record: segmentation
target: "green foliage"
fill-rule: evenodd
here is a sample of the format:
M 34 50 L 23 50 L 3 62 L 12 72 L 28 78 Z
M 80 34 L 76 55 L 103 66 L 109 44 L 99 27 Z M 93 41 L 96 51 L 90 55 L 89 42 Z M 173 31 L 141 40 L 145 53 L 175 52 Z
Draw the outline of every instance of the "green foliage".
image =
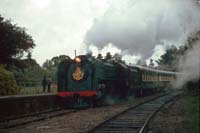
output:
M 12 65 L 9 66 L 9 69 L 15 67 L 13 68 L 22 70 L 27 68 L 36 66 L 39 67 L 39 64 L 37 64 L 36 60 L 32 59 L 26 59 L 20 60 L 22 59 L 17 59 L 15 60 L 14 60 Z
M 14 70 L 14 74 L 16 78 L 17 84 L 21 86 L 37 86 L 42 84 L 42 80 L 45 75 L 49 75 L 49 74 L 45 69 L 44 71 L 41 67 L 35 66 L 31 67 L 21 70 L 15 71 Z
M 48 60 L 48 59 L 43 63 L 42 67 L 47 70 L 51 71 L 52 70 L 54 66 L 52 60 Z
M 43 68 L 50 71 L 54 71 L 58 66 L 60 62 L 66 59 L 68 59 L 66 60 L 70 59 L 70 57 L 65 55 L 59 55 L 61 56 L 56 56 L 49 60 L 47 59 L 43 64 Z
M 108 52 L 105 57 L 105 60 L 111 60 L 112 58 L 112 56 L 110 52 Z
M 13 72 L 8 71 L 1 66 L 0 67 L 0 95 L 10 95 L 17 94 L 20 90 L 16 83 L 15 79 L 12 73 Z
M 150 59 L 150 62 L 149 67 L 153 68 L 154 66 L 153 59 Z
M 31 59 L 25 59 L 23 60 L 16 60 L 14 61 L 14 65 L 10 66 L 9 69 L 11 71 L 12 71 L 15 77 L 16 81 L 19 86 L 32 86 L 41 85 L 42 79 L 44 75 L 48 75 L 49 73 L 45 70 L 40 67 L 35 60 Z
M 122 55 L 117 53 L 116 53 L 112 56 L 110 52 L 107 52 L 107 53 L 104 59 L 103 58 L 102 54 L 98 54 L 96 58 L 104 61 L 109 60 L 110 60 L 121 63 L 126 64 L 124 60 L 122 60 Z
M 57 68 L 60 63 L 65 60 L 70 60 L 72 59 L 68 56 L 64 55 L 59 55 L 61 56 L 56 56 L 49 60 L 48 59 L 44 62 L 42 66 L 44 67 L 42 68 L 48 72 L 48 76 L 51 76 L 53 81 L 57 81 L 56 72 L 57 74 Z
M 175 72 L 177 65 L 180 55 L 177 54 L 179 53 L 177 48 L 174 46 L 173 46 L 167 49 L 165 54 L 161 56 L 161 59 L 157 60 L 159 61 L 156 61 L 161 68 L 164 69 L 169 68 L 167 69 L 172 68 Z
M 200 41 L 200 31 L 199 31 L 195 33 L 190 36 L 187 41 L 185 45 L 178 47 L 172 46 L 167 49 L 165 54 L 162 55 L 160 59 L 156 61 L 160 69 L 165 69 L 173 71 L 177 71 L 178 69 L 178 65 L 180 58 L 184 56 L 188 51 L 188 50 L 192 49 L 194 45 L 199 45 L 196 43 L 199 39 Z
M 10 20 L 4 20 L 4 19 L 0 14 L 0 64 L 11 64 L 14 57 L 15 58 L 19 58 L 23 56 L 24 52 L 30 52 L 30 49 L 34 47 L 35 45 L 33 40 L 31 36 L 26 33 L 26 29 L 21 27 L 19 27 L 15 24 L 12 24 Z
M 28 59 L 30 60 L 32 57 L 32 55 L 30 51 L 27 56 Z
M 185 126 L 185 131 L 182 132 L 188 133 L 190 132 L 191 133 L 199 133 L 200 129 L 199 128 L 200 121 L 199 117 L 200 118 L 199 114 L 200 108 L 199 109 L 200 105 L 199 98 L 200 100 L 200 95 L 192 95 L 189 93 L 190 94 L 186 94 L 181 102 L 182 106 L 181 107 L 181 113 L 182 111 L 185 118 L 183 123 L 186 123 L 182 126 Z
M 97 56 L 97 60 L 98 59 L 102 60 L 103 58 L 102 54 L 98 54 Z

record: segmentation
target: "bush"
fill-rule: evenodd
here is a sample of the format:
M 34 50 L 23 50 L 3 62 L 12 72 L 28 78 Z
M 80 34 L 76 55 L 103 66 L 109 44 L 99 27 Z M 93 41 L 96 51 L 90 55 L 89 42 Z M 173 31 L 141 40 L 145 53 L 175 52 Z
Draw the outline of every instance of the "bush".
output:
M 12 72 L 8 71 L 5 69 L 3 68 L 5 67 L 0 66 L 0 95 L 10 95 L 17 94 L 19 92 L 19 88 L 16 83 L 15 79 Z

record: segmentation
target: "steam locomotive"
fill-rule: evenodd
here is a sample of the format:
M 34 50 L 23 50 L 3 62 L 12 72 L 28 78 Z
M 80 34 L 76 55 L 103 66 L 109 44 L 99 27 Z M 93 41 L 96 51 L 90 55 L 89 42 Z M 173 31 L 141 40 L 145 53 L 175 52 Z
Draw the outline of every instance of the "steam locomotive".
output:
M 141 66 L 135 65 L 127 65 L 114 61 L 107 61 L 93 58 L 93 57 L 85 55 L 81 55 L 72 60 L 70 59 L 62 61 L 59 65 L 57 74 L 58 78 L 58 96 L 63 99 L 64 103 L 71 106 L 79 106 L 85 104 L 93 106 L 99 102 L 101 102 L 108 96 L 116 97 L 122 99 L 120 98 L 125 98 L 133 95 L 140 96 L 147 92 L 152 92 L 160 90 L 170 86 L 172 81 L 176 80 L 176 73 L 174 72 L 165 71 L 157 70 Z

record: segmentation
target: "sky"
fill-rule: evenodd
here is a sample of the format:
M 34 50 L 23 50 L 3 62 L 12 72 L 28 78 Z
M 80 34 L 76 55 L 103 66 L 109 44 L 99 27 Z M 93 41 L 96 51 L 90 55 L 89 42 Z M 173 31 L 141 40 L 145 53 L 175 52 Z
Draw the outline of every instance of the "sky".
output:
M 11 22 L 27 29 L 27 33 L 31 35 L 35 42 L 36 46 L 33 50 L 32 55 L 40 65 L 47 59 L 63 54 L 68 55 L 72 58 L 74 58 L 74 51 L 76 48 L 78 54 L 84 54 L 88 52 L 92 52 L 94 56 L 101 52 L 104 56 L 108 52 L 122 54 L 125 60 L 130 63 L 135 63 L 141 59 L 148 61 L 150 58 L 157 59 L 164 53 L 166 48 L 170 45 L 183 45 L 187 37 L 193 32 L 200 29 L 200 2 L 193 0 L 115 0 L 53 0 L 0 0 L 0 13 L 4 18 L 13 20 Z

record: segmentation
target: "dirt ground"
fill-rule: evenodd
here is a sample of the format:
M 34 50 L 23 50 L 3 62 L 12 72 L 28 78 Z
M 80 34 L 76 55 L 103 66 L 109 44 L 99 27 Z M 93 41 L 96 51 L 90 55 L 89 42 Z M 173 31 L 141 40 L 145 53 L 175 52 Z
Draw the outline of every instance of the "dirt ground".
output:
M 157 95 L 150 96 L 143 98 L 139 98 L 130 100 L 128 103 L 123 103 L 116 105 L 107 106 L 95 108 L 85 109 L 87 110 L 82 110 L 72 114 L 53 118 L 38 122 L 36 122 L 20 127 L 13 128 L 6 131 L 4 132 L 15 133 L 75 133 L 86 132 L 91 129 L 108 119 L 131 106 L 138 104 L 146 100 L 157 96 L 162 94 L 155 94 Z
M 86 132 L 106 120 L 119 113 L 123 111 L 132 105 L 135 105 L 142 102 L 146 100 L 157 96 L 161 94 L 157 94 L 157 95 L 136 99 L 131 100 L 127 103 L 123 103 L 116 105 L 107 106 L 95 108 L 90 108 L 85 110 L 81 110 L 72 114 L 53 118 L 42 121 L 36 122 L 20 127 L 13 128 L 6 131 L 5 132 L 5 133 L 9 132 L 10 133 L 81 133 Z M 188 109 L 192 108 L 193 102 L 195 101 L 198 103 L 194 103 L 194 106 L 199 105 L 199 102 L 197 102 L 197 98 L 190 100 L 190 99 L 194 97 L 190 96 L 190 97 L 183 95 L 176 97 L 172 102 L 169 103 L 159 112 L 151 123 L 149 133 L 199 133 L 199 128 L 191 130 L 193 122 L 192 124 L 190 117 L 197 117 L 191 115 L 191 112 L 187 113 L 185 109 L 185 107 L 188 107 Z M 194 110 L 190 110 L 188 111 L 193 111 L 194 113 Z M 191 105 L 191 107 L 188 106 Z M 198 115 L 199 117 L 199 112 Z M 184 104 L 184 108 L 183 107 Z

